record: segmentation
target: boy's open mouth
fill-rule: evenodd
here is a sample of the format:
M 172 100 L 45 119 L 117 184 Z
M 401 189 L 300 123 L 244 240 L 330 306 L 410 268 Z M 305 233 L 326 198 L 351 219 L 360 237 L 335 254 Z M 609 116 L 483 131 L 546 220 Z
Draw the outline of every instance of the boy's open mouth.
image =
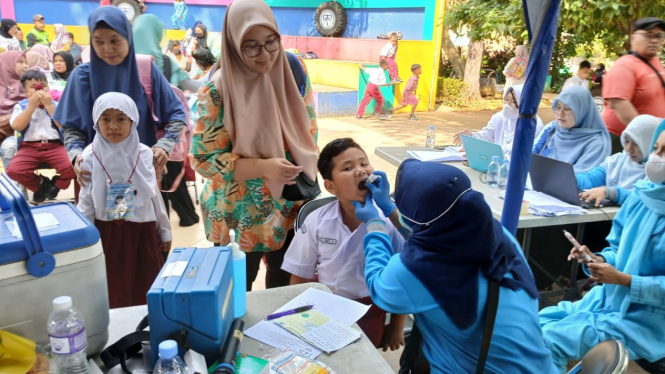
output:
M 364 190 L 368 190 L 367 186 L 366 185 L 366 180 L 363 180 L 358 183 L 358 189 L 362 191 Z

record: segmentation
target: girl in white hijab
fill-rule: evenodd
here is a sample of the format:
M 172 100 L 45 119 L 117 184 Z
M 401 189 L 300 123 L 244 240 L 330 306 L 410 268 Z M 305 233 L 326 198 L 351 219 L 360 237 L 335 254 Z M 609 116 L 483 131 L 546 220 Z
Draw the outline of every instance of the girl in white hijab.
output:
M 145 304 L 147 291 L 158 274 L 164 262 L 161 252 L 169 252 L 171 244 L 171 233 L 170 224 L 157 183 L 151 148 L 139 143 L 138 127 L 139 113 L 136 105 L 128 95 L 112 92 L 99 97 L 93 106 L 93 117 L 96 134 L 93 143 L 86 147 L 83 153 L 83 167 L 91 172 L 91 182 L 81 189 L 78 208 L 99 230 L 106 259 L 110 306 L 114 308 Z
M 495 143 L 501 145 L 505 155 L 510 155 L 512 151 L 513 141 L 519 115 L 519 106 L 521 101 L 524 84 L 509 87 L 504 94 L 504 107 L 501 111 L 493 115 L 487 125 L 479 131 L 473 132 L 467 129 L 457 133 L 454 137 L 454 144 L 459 146 L 462 144 L 460 135 L 465 135 Z M 536 116 L 536 130 L 535 137 L 537 138 L 544 126 L 541 118 Z

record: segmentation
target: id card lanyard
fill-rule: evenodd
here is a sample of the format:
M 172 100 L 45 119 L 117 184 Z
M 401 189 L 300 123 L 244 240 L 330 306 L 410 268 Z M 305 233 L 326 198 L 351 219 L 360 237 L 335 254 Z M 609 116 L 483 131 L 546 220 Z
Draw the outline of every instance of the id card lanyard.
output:
M 95 157 L 102 167 L 106 174 L 108 178 L 109 184 L 113 184 L 113 181 L 110 175 L 101 160 L 96 154 L 93 148 L 92 152 Z M 138 156 L 136 162 L 132 171 L 128 179 L 128 183 L 132 183 L 132 178 L 134 174 L 138 164 L 138 162 L 140 158 L 141 151 L 139 150 Z

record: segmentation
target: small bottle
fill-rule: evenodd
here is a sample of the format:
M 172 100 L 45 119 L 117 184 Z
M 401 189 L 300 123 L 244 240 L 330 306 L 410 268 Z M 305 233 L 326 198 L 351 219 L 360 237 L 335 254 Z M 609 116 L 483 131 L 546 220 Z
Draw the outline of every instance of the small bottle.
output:
M 73 307 L 71 297 L 67 296 L 61 296 L 53 300 L 53 310 L 49 316 L 47 326 L 52 354 L 56 355 L 55 359 L 59 373 L 76 374 L 87 374 L 90 370 L 88 364 L 86 355 L 87 339 L 85 328 L 84 320 L 80 312 Z
M 493 156 L 491 162 L 488 167 L 486 183 L 487 185 L 494 188 L 498 187 L 499 171 L 500 168 L 498 156 Z
M 246 281 L 246 254 L 240 250 L 239 246 L 235 239 L 235 230 L 231 229 L 229 230 L 230 240 L 230 246 L 232 250 L 233 260 L 233 271 L 234 293 L 234 318 L 240 318 L 246 314 L 246 294 L 247 290 Z
M 187 372 L 184 361 L 178 356 L 178 344 L 173 340 L 167 340 L 159 343 L 159 357 L 152 374 L 186 374 Z
M 436 135 L 435 128 L 434 126 L 430 126 L 428 131 L 427 133 L 426 144 L 426 148 L 429 150 L 435 150 L 435 141 Z
M 507 187 L 508 180 L 509 174 L 509 167 L 510 161 L 506 158 L 504 158 L 503 164 L 500 169 L 499 172 L 499 180 L 498 185 L 501 190 L 505 190 Z

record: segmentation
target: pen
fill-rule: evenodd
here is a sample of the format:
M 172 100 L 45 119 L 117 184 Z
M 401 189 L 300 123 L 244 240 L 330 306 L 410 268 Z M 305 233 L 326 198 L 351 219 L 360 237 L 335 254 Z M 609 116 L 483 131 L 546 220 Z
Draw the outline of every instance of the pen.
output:
M 305 306 L 304 306 L 289 310 L 269 315 L 266 318 L 266 320 L 270 321 L 284 316 L 301 313 L 309 310 L 313 308 L 315 306 L 313 305 L 307 305 Z
M 570 233 L 565 230 L 563 230 L 565 236 L 574 246 L 578 251 L 580 251 L 582 256 L 586 262 L 592 262 L 592 260 L 590 256 L 586 253 L 581 251 L 581 246 L 577 241 Z

